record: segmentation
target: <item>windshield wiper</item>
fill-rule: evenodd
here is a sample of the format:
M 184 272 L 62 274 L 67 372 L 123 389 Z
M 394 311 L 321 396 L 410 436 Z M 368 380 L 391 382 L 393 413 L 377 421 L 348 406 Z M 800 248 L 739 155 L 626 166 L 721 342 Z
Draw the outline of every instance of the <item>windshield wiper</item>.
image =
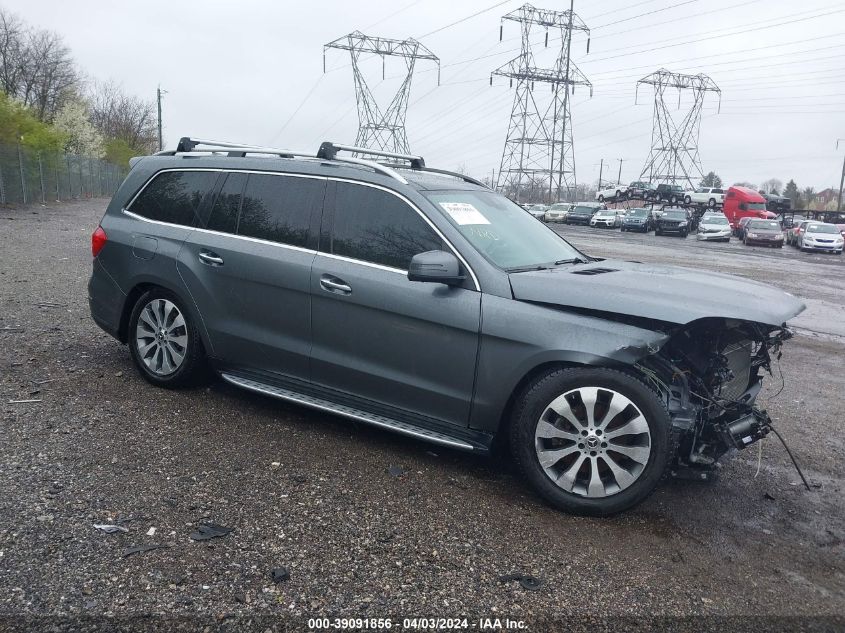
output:
M 564 259 L 553 262 L 556 266 L 566 264 L 572 264 L 581 263 L 579 264 L 587 263 L 586 261 L 580 258 L 574 258 L 570 259 Z
M 509 273 L 515 273 L 546 270 L 551 270 L 552 267 L 545 265 L 539 264 L 541 265 L 535 265 L 519 267 L 515 267 L 504 269 Z

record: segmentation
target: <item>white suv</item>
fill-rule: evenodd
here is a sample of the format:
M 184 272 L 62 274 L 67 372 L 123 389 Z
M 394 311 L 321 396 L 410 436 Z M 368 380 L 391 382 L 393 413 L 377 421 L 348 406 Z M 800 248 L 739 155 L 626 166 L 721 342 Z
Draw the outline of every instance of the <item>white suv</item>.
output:
M 618 184 L 610 185 L 597 191 L 595 198 L 598 202 L 613 201 L 619 201 L 627 196 L 628 186 L 620 183 Z
M 718 188 L 703 187 L 695 190 L 685 192 L 684 197 L 684 201 L 686 205 L 694 204 L 705 205 L 711 208 L 722 205 L 724 201 L 725 193 L 724 189 Z

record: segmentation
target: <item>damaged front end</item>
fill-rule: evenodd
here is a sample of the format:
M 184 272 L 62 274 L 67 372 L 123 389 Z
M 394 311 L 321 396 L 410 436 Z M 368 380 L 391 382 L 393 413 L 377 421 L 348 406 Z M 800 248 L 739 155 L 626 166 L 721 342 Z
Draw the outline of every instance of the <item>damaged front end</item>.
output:
M 765 437 L 771 431 L 771 421 L 766 411 L 755 406 L 755 400 L 761 389 L 763 372 L 771 374 L 772 359 L 780 359 L 780 346 L 793 335 L 787 328 L 721 318 L 706 318 L 694 322 L 674 331 L 659 351 L 643 359 L 635 366 L 662 396 L 670 413 L 677 447 L 676 458 L 672 471 L 675 476 L 705 480 L 710 479 L 718 469 L 718 460 L 729 451 L 743 449 Z

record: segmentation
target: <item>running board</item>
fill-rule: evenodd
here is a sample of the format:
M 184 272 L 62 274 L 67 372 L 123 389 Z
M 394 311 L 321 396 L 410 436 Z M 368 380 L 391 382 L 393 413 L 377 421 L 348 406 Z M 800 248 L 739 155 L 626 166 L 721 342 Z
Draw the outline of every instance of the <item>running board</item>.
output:
M 222 373 L 221 375 L 224 380 L 236 386 L 258 393 L 288 401 L 369 424 L 405 435 L 462 450 L 471 451 L 481 448 L 466 442 L 441 433 L 399 421 L 380 415 L 363 411 L 349 406 L 341 405 L 313 396 L 307 395 L 232 374 Z

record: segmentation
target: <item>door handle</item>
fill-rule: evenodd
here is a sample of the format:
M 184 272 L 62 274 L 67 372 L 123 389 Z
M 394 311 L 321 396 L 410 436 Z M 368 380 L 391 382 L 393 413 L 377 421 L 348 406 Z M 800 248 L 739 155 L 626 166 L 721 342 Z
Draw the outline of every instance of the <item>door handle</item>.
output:
M 320 284 L 323 289 L 330 292 L 348 295 L 352 293 L 352 288 L 341 280 L 328 275 L 322 275 L 320 279 Z
M 224 262 L 223 258 L 219 256 L 214 253 L 205 251 L 201 251 L 198 256 L 201 262 L 209 265 L 216 266 L 222 266 Z

